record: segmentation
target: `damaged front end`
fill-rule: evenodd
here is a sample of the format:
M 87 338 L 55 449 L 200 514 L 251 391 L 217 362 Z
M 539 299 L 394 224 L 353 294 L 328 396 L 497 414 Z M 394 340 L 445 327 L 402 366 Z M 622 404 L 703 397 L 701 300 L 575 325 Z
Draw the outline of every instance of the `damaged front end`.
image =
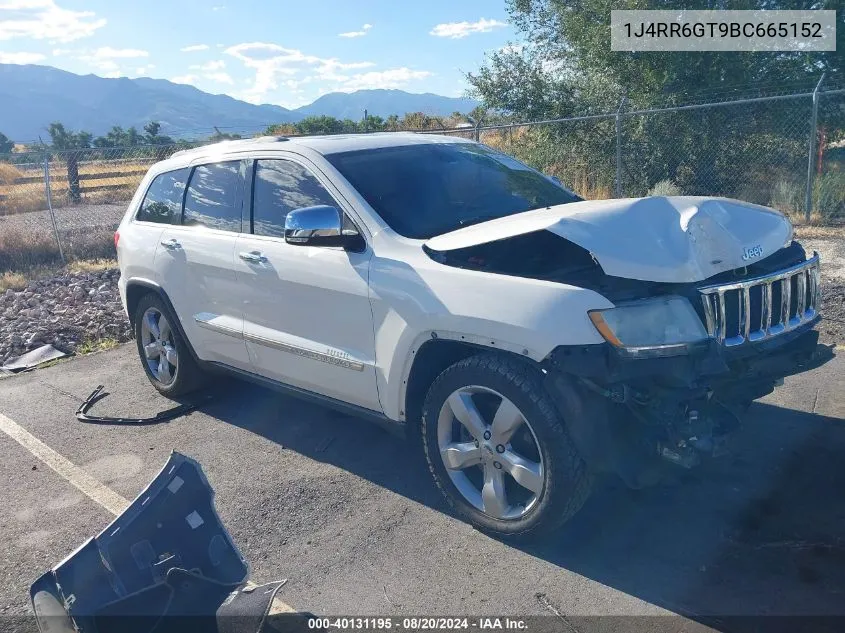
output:
M 469 226 L 427 241 L 423 250 L 442 265 L 502 275 L 543 280 L 597 293 L 613 305 L 589 311 L 589 318 L 605 343 L 560 346 L 546 357 L 542 368 L 575 443 L 592 470 L 618 472 L 631 486 L 643 486 L 656 476 L 667 461 L 688 468 L 724 449 L 724 440 L 753 400 L 767 395 L 785 377 L 824 363 L 833 353 L 818 343 L 820 280 L 818 255 L 809 256 L 794 237 L 789 219 L 772 209 L 724 198 L 654 197 L 570 203 Z
M 547 360 L 548 387 L 556 394 L 581 451 L 595 469 L 617 472 L 633 487 L 644 485 L 659 469 L 656 461 L 664 460 L 687 468 L 697 465 L 703 457 L 725 452 L 725 441 L 753 400 L 769 394 L 786 377 L 825 363 L 833 353 L 818 344 L 818 333 L 812 328 L 819 320 L 819 255 L 808 258 L 795 242 L 777 255 L 749 270 L 731 271 L 700 283 L 670 288 L 671 293 L 644 301 L 677 302 L 690 312 L 663 310 L 677 326 L 660 323 L 658 329 L 667 328 L 667 340 L 655 345 L 638 345 L 633 332 L 649 329 L 648 315 L 629 310 L 626 323 L 607 315 L 590 316 L 608 344 L 557 348 Z M 622 301 L 618 306 L 641 305 Z M 589 427 L 575 418 L 590 421 Z

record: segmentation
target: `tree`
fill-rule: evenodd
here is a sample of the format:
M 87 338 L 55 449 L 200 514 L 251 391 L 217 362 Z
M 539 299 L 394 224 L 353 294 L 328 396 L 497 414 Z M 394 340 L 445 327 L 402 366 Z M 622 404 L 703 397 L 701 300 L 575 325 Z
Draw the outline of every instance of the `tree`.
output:
M 6 135 L 0 132 L 0 155 L 5 154 L 10 154 L 14 149 L 15 143 L 9 139 Z
M 263 133 L 264 135 L 271 136 L 294 136 L 298 134 L 298 131 L 296 125 L 291 123 L 283 123 L 281 124 L 275 124 L 268 127 Z
M 360 125 L 361 131 L 367 132 L 382 131 L 386 130 L 386 124 L 383 118 L 377 115 L 367 115 L 362 121 Z
M 487 106 L 502 109 L 526 118 L 543 118 L 612 110 L 624 94 L 632 106 L 651 106 L 658 102 L 673 102 L 686 93 L 719 90 L 722 97 L 729 90 L 748 92 L 750 88 L 773 83 L 812 86 L 824 70 L 833 82 L 845 72 L 845 29 L 837 29 L 837 52 L 615 52 L 609 47 L 611 9 L 673 9 L 678 3 L 670 0 L 507 0 L 510 18 L 528 45 L 507 47 L 491 55 L 478 73 L 469 73 L 468 79 L 476 96 L 480 96 Z M 720 0 L 719 9 L 805 9 L 809 6 L 805 0 Z M 713 0 L 691 0 L 685 3 L 685 9 L 714 9 Z M 811 4 L 813 9 L 840 9 L 841 0 L 820 0 Z
M 467 76 L 473 96 L 480 97 L 484 105 L 514 120 L 532 120 L 616 112 L 624 95 L 627 110 L 702 101 L 763 95 L 773 88 L 811 90 L 824 71 L 831 85 L 841 81 L 845 70 L 845 29 L 837 28 L 837 52 L 615 52 L 609 47 L 611 9 L 672 9 L 681 4 L 675 0 L 507 0 L 508 11 L 524 45 L 510 45 L 488 56 L 480 70 Z M 793 178 L 806 158 L 806 113 L 797 113 L 798 102 L 777 102 L 660 115 L 623 118 L 620 138 L 627 156 L 637 157 L 621 166 L 625 194 L 642 195 L 659 180 L 671 178 L 689 195 L 727 194 L 765 204 L 773 180 Z M 593 121 L 518 129 L 496 137 L 505 150 L 584 189 L 610 192 L 614 187 L 616 135 L 612 118 Z M 842 0 L 817 0 L 810 5 L 804 0 L 690 0 L 683 5 L 688 9 L 835 9 Z
M 84 131 L 74 132 L 66 129 L 61 122 L 54 122 L 49 125 L 48 130 L 53 148 L 59 151 L 66 164 L 70 202 L 78 203 L 81 199 L 78 165 L 80 150 L 91 147 L 93 135 Z
M 144 126 L 145 138 L 147 143 L 151 145 L 161 145 L 172 144 L 174 140 L 170 137 L 165 135 L 160 135 L 161 125 L 158 121 L 151 121 Z
M 126 131 L 126 136 L 125 138 L 127 146 L 132 147 L 142 144 L 143 138 L 139 133 L 137 129 L 133 126 Z
M 299 133 L 305 135 L 328 134 L 336 134 L 344 131 L 344 126 L 343 122 L 333 117 L 325 115 L 310 116 L 303 119 L 295 125 Z
M 242 139 L 241 135 L 234 133 L 228 133 L 222 132 L 216 126 L 213 128 L 216 132 L 208 138 L 212 142 L 218 142 L 228 140 L 233 140 Z

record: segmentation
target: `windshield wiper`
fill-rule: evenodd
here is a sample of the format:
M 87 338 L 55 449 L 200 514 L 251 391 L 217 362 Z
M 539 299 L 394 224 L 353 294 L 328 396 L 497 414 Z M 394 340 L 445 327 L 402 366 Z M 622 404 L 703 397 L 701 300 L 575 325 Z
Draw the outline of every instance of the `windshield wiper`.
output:
M 492 215 L 479 215 L 468 218 L 459 220 L 459 224 L 461 228 L 472 225 L 495 219 L 497 219 L 502 216 Z

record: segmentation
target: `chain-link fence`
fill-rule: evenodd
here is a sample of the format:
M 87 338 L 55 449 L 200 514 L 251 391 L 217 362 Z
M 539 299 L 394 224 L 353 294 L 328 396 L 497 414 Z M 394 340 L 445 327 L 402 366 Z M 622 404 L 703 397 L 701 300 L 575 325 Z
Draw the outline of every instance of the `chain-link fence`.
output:
M 0 270 L 27 268 L 54 259 L 87 259 L 114 256 L 113 233 L 134 193 L 150 166 L 180 150 L 197 144 L 181 144 L 63 150 L 49 148 L 0 156 Z
M 475 139 L 502 150 L 559 179 L 586 198 L 656 195 L 725 196 L 774 207 L 797 217 L 808 217 L 827 222 L 845 222 L 845 90 L 817 91 L 812 92 L 656 109 L 630 110 L 623 101 L 616 112 L 554 120 L 468 127 L 424 131 Z M 151 165 L 194 143 L 113 148 L 95 148 L 63 151 L 50 148 L 0 156 L 0 270 L 25 267 L 51 259 L 89 258 L 113 255 L 112 234 L 136 188 Z

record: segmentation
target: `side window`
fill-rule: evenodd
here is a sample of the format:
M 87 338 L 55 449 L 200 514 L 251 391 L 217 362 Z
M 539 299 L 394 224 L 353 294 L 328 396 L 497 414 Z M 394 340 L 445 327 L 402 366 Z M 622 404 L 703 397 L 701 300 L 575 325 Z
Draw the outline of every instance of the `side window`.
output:
M 179 224 L 181 220 L 182 201 L 186 183 L 190 170 L 186 168 L 161 174 L 154 179 L 150 185 L 143 201 L 136 215 L 136 220 L 168 224 Z
M 285 216 L 292 210 L 304 207 L 319 205 L 339 206 L 331 195 L 309 171 L 297 163 L 286 160 L 257 160 L 255 171 L 253 194 L 253 232 L 257 235 L 284 237 Z
M 203 226 L 215 229 L 233 232 L 241 232 L 241 213 L 238 201 L 238 191 L 240 184 L 240 161 L 229 161 L 219 163 L 197 166 L 191 177 L 186 198 L 183 224 L 191 226 Z

